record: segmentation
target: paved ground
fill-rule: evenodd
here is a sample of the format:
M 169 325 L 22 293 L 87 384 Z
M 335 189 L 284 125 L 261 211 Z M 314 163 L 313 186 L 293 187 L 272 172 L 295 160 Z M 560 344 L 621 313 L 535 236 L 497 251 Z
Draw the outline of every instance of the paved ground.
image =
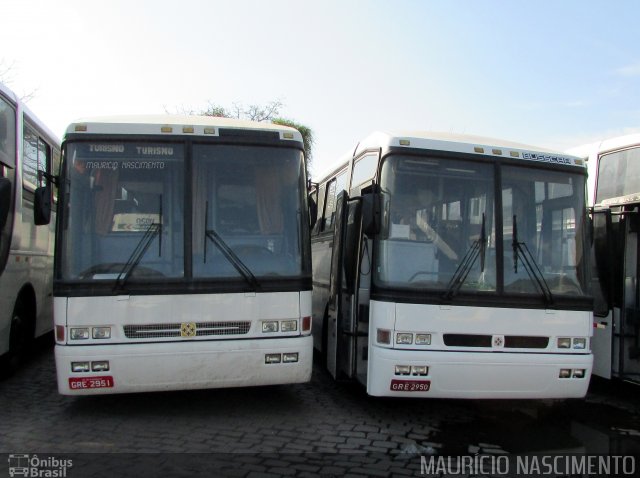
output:
M 66 476 L 252 476 L 420 476 L 426 458 L 439 455 L 491 455 L 554 452 L 640 454 L 640 391 L 595 382 L 586 400 L 572 400 L 550 406 L 528 401 L 487 401 L 383 399 L 369 397 L 357 386 L 333 382 L 327 374 L 317 366 L 309 384 L 254 388 L 89 397 L 64 397 L 57 394 L 52 346 L 44 345 L 16 375 L 0 383 L 0 454 L 0 478 L 5 474 L 16 454 L 74 460 Z

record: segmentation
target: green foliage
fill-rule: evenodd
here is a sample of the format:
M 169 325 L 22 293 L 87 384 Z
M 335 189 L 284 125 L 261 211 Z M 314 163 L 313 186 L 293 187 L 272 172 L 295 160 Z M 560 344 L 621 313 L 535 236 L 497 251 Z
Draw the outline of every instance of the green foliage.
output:
M 310 164 L 312 159 L 312 151 L 314 140 L 313 131 L 307 126 L 290 119 L 284 118 L 273 118 L 272 123 L 284 126 L 288 126 L 294 128 L 298 130 L 302 136 L 304 144 L 305 156 L 307 160 L 307 168 Z
M 314 142 L 313 131 L 307 126 L 290 119 L 279 116 L 284 104 L 281 101 L 277 100 L 264 105 L 251 104 L 245 107 L 242 103 L 234 103 L 230 109 L 214 103 L 210 102 L 207 108 L 198 112 L 189 111 L 188 114 L 197 114 L 205 116 L 232 118 L 261 122 L 268 122 L 297 129 L 302 134 L 305 155 L 307 174 L 309 178 L 309 172 L 312 156 L 312 150 Z

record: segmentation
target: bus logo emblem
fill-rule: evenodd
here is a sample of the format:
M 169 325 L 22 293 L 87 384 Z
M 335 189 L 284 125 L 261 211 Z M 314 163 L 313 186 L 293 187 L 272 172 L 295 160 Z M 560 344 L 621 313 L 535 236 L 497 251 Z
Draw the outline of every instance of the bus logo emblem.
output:
M 498 335 L 497 335 L 493 337 L 493 346 L 497 348 L 502 348 L 504 345 L 504 336 Z
M 188 323 L 181 323 L 181 327 L 180 332 L 181 337 L 195 337 L 196 335 L 196 325 L 193 321 Z

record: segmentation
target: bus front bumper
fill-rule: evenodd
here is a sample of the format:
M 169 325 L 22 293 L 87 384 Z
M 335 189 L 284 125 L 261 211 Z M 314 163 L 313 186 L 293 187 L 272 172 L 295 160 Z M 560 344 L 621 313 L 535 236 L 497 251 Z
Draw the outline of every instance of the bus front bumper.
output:
M 367 386 L 367 392 L 374 396 L 391 396 L 480 399 L 551 399 L 580 398 L 586 395 L 592 370 L 593 358 L 592 354 L 547 354 L 458 352 L 397 350 L 373 346 L 370 353 Z M 396 366 L 419 367 L 410 370 L 422 372 L 428 367 L 426 375 L 408 375 L 396 374 Z
M 55 355 L 59 393 L 66 395 L 84 395 L 236 387 L 270 385 L 307 382 L 311 379 L 312 363 L 312 336 L 275 339 L 201 341 L 79 346 L 55 345 Z M 76 368 L 88 366 L 88 371 L 72 371 L 72 364 L 76 364 Z M 109 367 L 105 371 L 106 361 Z

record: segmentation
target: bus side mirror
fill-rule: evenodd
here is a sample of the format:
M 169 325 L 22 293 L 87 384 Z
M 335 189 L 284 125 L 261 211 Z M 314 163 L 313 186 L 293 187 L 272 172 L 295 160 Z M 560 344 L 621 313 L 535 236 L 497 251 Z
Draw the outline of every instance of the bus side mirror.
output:
M 0 178 L 0 231 L 4 228 L 7 220 L 11 202 L 11 183 L 8 178 Z
M 375 183 L 363 189 L 361 193 L 362 199 L 362 227 L 363 233 L 369 237 L 372 237 L 380 232 L 381 222 L 381 198 L 379 188 Z
M 317 221 L 318 209 L 317 203 L 315 201 L 312 196 L 313 195 L 309 195 L 308 203 L 309 203 L 310 226 L 311 230 L 315 225 Z
M 52 206 L 51 197 L 51 189 L 48 185 L 43 187 L 39 187 L 35 190 L 34 197 L 34 219 L 35 225 L 45 225 L 50 223 L 51 217 L 51 210 Z

